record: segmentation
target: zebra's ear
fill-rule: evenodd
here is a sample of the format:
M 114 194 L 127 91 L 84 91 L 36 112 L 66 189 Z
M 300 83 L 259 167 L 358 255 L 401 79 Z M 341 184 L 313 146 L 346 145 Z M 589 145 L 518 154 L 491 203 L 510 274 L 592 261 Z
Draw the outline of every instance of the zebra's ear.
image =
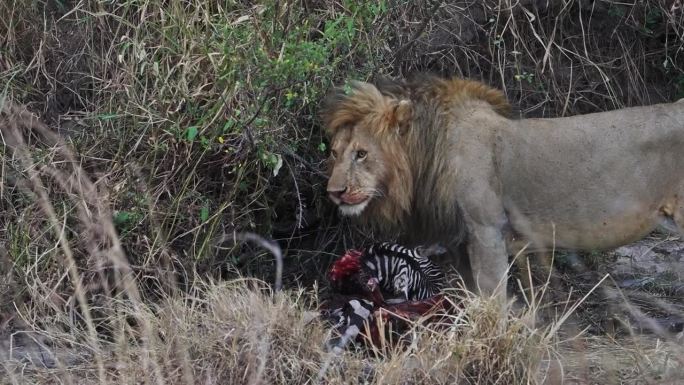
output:
M 438 244 L 432 244 L 432 245 L 425 247 L 427 246 L 421 246 L 417 247 L 417 250 L 420 255 L 424 257 L 431 257 L 433 256 L 445 254 L 448 250 L 446 248 Z

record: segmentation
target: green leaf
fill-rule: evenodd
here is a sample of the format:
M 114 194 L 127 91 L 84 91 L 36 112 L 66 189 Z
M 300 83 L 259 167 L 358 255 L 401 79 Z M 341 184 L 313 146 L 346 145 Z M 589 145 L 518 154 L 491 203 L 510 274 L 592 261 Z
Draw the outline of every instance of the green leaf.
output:
M 200 220 L 203 222 L 207 221 L 209 217 L 209 209 L 207 205 L 205 205 L 201 208 L 200 213 Z
M 355 28 L 354 30 L 354 20 L 353 18 L 349 18 L 347 21 L 347 26 L 346 24 L 347 30 L 347 36 L 350 40 L 351 39 L 354 37 Z
M 273 171 L 273 176 L 277 176 L 283 164 L 283 162 L 282 158 L 280 154 L 275 154 L 273 161 L 272 159 Z
M 198 133 L 198 127 L 196 126 L 192 126 L 187 128 L 187 140 L 193 142 L 196 137 Z
M 117 211 L 119 212 L 115 212 L 113 220 L 115 225 L 120 226 L 121 226 L 127 223 L 131 220 L 131 213 L 126 211 Z
M 324 152 L 326 151 L 327 147 L 325 143 L 321 142 L 318 146 L 319 151 Z
M 231 119 L 231 120 L 226 121 L 222 129 L 222 132 L 226 133 L 230 131 L 231 128 L 235 125 L 235 121 Z
M 118 117 L 118 114 L 99 114 L 101 115 L 97 115 L 97 119 L 104 121 L 113 119 Z

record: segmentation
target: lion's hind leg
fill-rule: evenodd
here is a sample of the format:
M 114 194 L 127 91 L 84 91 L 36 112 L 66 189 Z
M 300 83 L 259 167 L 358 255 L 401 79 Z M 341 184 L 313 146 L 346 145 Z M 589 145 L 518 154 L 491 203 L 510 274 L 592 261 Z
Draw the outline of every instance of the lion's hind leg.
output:
M 675 196 L 671 200 L 661 207 L 661 212 L 664 220 L 661 223 L 661 227 L 678 234 L 684 237 L 684 184 Z
M 684 238 L 684 188 L 682 188 L 677 196 L 675 209 L 673 213 L 672 218 L 680 234 Z

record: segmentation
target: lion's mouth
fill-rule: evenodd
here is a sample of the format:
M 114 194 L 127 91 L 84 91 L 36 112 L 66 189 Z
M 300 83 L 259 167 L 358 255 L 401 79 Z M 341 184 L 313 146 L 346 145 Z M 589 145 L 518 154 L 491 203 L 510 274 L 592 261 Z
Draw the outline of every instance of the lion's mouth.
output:
M 348 215 L 353 216 L 358 215 L 365 209 L 369 202 L 371 198 L 369 195 L 361 194 L 343 194 L 337 197 L 330 197 L 338 205 L 340 212 L 344 215 Z
M 340 197 L 340 201 L 339 204 L 342 205 L 342 204 L 347 205 L 357 205 L 362 203 L 368 200 L 370 197 L 364 194 L 344 194 Z

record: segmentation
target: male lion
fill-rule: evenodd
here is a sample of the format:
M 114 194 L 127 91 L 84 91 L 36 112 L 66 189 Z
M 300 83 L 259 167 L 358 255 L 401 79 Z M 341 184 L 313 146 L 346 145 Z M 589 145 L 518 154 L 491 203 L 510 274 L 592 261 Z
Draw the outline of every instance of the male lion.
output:
M 684 102 L 631 108 L 564 118 L 512 120 L 506 117 L 509 106 L 501 92 L 476 81 L 422 77 L 412 81 L 383 81 L 376 85 L 353 81 L 350 88 L 338 90 L 321 115 L 331 140 L 331 167 L 327 190 L 330 198 L 344 215 L 359 216 L 372 225 L 400 232 L 405 240 L 442 243 L 451 249 L 465 241 L 475 285 L 483 293 L 504 295 L 508 257 L 529 241 L 533 250 L 541 251 L 551 249 L 598 250 L 615 248 L 643 237 L 661 223 L 673 223 L 681 233 L 684 229 Z

